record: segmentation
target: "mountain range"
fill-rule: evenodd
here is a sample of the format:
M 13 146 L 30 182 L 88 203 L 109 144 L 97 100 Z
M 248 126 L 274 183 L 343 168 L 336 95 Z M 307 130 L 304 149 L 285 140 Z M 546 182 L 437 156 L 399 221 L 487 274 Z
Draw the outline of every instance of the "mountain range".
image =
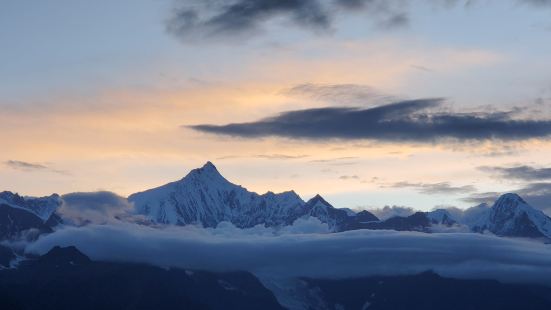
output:
M 549 309 L 551 305 L 551 290 L 545 285 L 507 284 L 492 280 L 444 278 L 430 271 L 418 274 L 330 279 L 308 278 L 278 279 L 247 271 L 219 272 L 158 267 L 139 263 L 99 261 L 92 260 L 73 246 L 53 248 L 41 256 L 31 254 L 17 246 L 31 243 L 42 235 L 53 233 L 58 225 L 89 225 L 86 221 L 75 223 L 64 213 L 71 201 L 67 196 L 28 197 L 9 192 L 0 192 L 0 302 L 0 309 L 302 309 L 441 309 L 443 304 L 445 309 Z M 128 211 L 115 219 L 153 227 L 177 225 L 193 225 L 211 228 L 229 222 L 241 230 L 257 226 L 272 227 L 276 231 L 295 224 L 297 220 L 307 219 L 326 224 L 330 233 L 364 229 L 408 231 L 427 233 L 453 231 L 494 234 L 498 236 L 542 239 L 548 241 L 551 237 L 551 218 L 531 206 L 517 194 L 503 194 L 492 206 L 481 204 L 458 216 L 446 209 L 415 213 L 408 216 L 397 216 L 382 220 L 366 210 L 356 212 L 349 209 L 335 208 L 319 194 L 306 201 L 293 192 L 257 194 L 226 180 L 212 163 L 208 162 L 203 167 L 193 170 L 180 180 L 122 198 Z
M 537 238 L 551 239 L 551 219 L 541 211 L 533 208 L 517 194 L 504 194 L 492 206 L 482 205 L 473 207 L 474 215 L 455 218 L 447 209 L 440 209 L 428 212 L 418 212 L 406 217 L 393 217 L 382 221 L 367 210 L 356 212 L 346 209 L 335 208 L 318 194 L 306 202 L 293 191 L 259 194 L 250 191 L 225 179 L 210 161 L 203 166 L 193 170 L 180 180 L 155 188 L 130 195 L 127 199 L 134 208 L 128 212 L 145 218 L 149 224 L 174 225 L 199 225 L 205 227 L 214 227 L 223 222 L 229 222 L 239 228 L 248 228 L 260 225 L 267 227 L 284 227 L 293 224 L 297 219 L 313 217 L 326 224 L 331 232 L 337 232 L 360 229 L 377 229 L 407 231 L 433 232 L 437 227 L 462 227 L 477 233 L 490 232 L 499 236 Z M 1 192 L 0 197 L 0 239 L 20 237 L 23 232 L 31 236 L 50 232 L 53 227 L 62 221 L 62 215 L 59 211 L 64 202 L 63 197 L 56 194 L 41 198 L 25 197 L 9 192 Z
M 319 195 L 305 202 L 293 191 L 276 194 L 271 192 L 261 195 L 247 190 L 226 180 L 211 162 L 207 162 L 203 167 L 193 170 L 181 180 L 129 196 L 128 200 L 133 204 L 137 213 L 146 217 L 154 223 L 183 225 L 190 224 L 200 224 L 206 227 L 214 227 L 222 221 L 228 221 L 240 228 L 248 228 L 260 224 L 268 227 L 289 225 L 299 218 L 314 217 L 327 224 L 330 230 L 335 232 L 359 229 L 380 229 L 431 232 L 433 227 L 462 225 L 474 232 L 490 232 L 500 236 L 551 238 L 551 218 L 528 204 L 517 194 L 506 194 L 500 197 L 491 208 L 485 205 L 474 207 L 480 210 L 475 218 L 455 219 L 448 210 L 440 209 L 428 212 L 419 212 L 406 217 L 393 217 L 382 221 L 368 211 L 354 212 L 348 209 L 335 208 Z

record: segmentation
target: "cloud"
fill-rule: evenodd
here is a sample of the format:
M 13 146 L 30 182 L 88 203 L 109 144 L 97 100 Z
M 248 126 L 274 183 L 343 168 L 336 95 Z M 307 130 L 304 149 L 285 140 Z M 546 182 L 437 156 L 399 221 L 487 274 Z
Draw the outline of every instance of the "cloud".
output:
M 547 214 L 551 216 L 551 183 L 531 183 L 516 191 L 519 195 L 523 197 L 528 203 L 537 208 L 543 211 Z
M 449 182 L 431 183 L 420 183 L 400 182 L 392 184 L 384 187 L 399 188 L 413 188 L 424 194 L 454 194 L 474 192 L 476 190 L 474 186 L 470 185 L 460 186 L 452 186 Z
M 441 106 L 443 99 L 419 99 L 398 102 L 370 108 L 330 107 L 290 111 L 254 122 L 219 125 L 206 124 L 187 126 L 197 131 L 214 134 L 248 138 L 276 136 L 285 138 L 318 140 L 335 139 L 347 140 L 364 139 L 380 141 L 405 142 L 432 142 L 447 140 L 460 142 L 479 141 L 517 141 L 535 138 L 546 139 L 551 135 L 551 120 L 514 119 L 513 112 L 469 112 L 459 113 L 434 111 Z
M 374 22 L 384 28 L 393 28 L 407 25 L 408 21 L 407 13 L 402 10 L 404 1 L 372 0 L 336 0 L 332 1 L 316 0 L 235 0 L 231 1 L 180 1 L 166 24 L 167 32 L 183 40 L 229 37 L 241 37 L 259 32 L 271 21 L 282 19 L 297 27 L 323 33 L 332 31 L 335 18 L 339 15 L 363 12 L 369 15 Z
M 9 160 L 5 162 L 5 165 L 11 168 L 18 170 L 28 171 L 39 170 L 44 170 L 48 169 L 48 167 L 44 165 L 35 163 L 31 163 L 22 161 L 14 160 Z
M 256 155 L 253 157 L 257 158 L 268 159 L 283 160 L 296 159 L 300 159 L 305 158 L 310 156 L 308 155 L 296 155 L 276 154 L 259 154 L 261 155 Z
M 132 210 L 132 205 L 124 198 L 114 193 L 105 191 L 98 192 L 80 192 L 67 194 L 62 196 L 63 202 L 58 212 L 64 220 L 75 224 L 80 225 L 91 223 L 102 224 L 116 221 L 117 217 L 129 217 Z
M 284 94 L 293 97 L 299 97 L 332 103 L 345 104 L 358 104 L 365 105 L 376 99 L 384 98 L 384 96 L 380 94 L 372 88 L 368 86 L 355 84 L 319 84 L 307 83 L 298 85 L 283 91 Z
M 355 175 L 343 175 L 338 178 L 341 180 L 358 180 L 359 178 L 359 176 Z
M 165 267 L 174 267 L 218 271 L 247 270 L 259 275 L 269 275 L 281 277 L 308 277 L 323 278 L 356 277 L 375 275 L 392 275 L 417 273 L 431 269 L 444 276 L 467 278 L 493 278 L 505 281 L 551 283 L 551 246 L 536 242 L 517 240 L 469 233 L 429 234 L 410 232 L 380 231 L 361 230 L 330 234 L 283 234 L 275 236 L 245 232 L 234 234 L 232 228 L 224 227 L 212 230 L 189 227 L 169 227 L 159 229 L 131 224 L 114 225 L 90 225 L 82 227 L 65 227 L 42 237 L 28 246 L 27 252 L 43 254 L 56 245 L 66 246 L 74 245 L 95 260 L 144 263 Z
M 247 156 L 243 155 L 230 155 L 218 157 L 215 159 L 222 160 L 230 159 L 247 158 L 256 158 L 274 160 L 289 160 L 300 159 L 310 157 L 310 155 L 302 154 L 298 155 L 294 155 L 282 154 L 275 153 L 273 154 L 260 154 Z
M 551 6 L 551 0 L 520 0 L 521 2 L 537 6 Z
M 478 167 L 479 170 L 494 174 L 501 179 L 516 181 L 524 181 L 522 185 L 513 185 L 516 187 L 511 189 L 507 192 L 513 192 L 518 194 L 526 200 L 529 204 L 551 216 L 551 182 L 544 182 L 551 179 L 551 168 L 541 167 L 537 167 L 526 165 L 519 165 L 517 166 L 504 167 L 494 166 L 484 166 Z M 471 203 L 492 203 L 503 193 L 495 192 L 487 192 L 483 193 L 475 193 L 463 198 L 463 201 Z
M 505 167 L 485 166 L 479 167 L 479 170 L 486 172 L 493 173 L 505 178 L 523 180 L 528 181 L 543 180 L 547 180 L 551 179 L 551 168 L 538 168 L 526 165 L 522 165 L 520 166 L 509 167 Z
M 345 161 L 359 159 L 359 157 L 351 156 L 347 156 L 343 157 L 339 157 L 322 159 L 311 160 L 308 162 L 315 163 L 333 163 L 341 161 Z
M 288 23 L 285 28 L 289 29 L 289 23 L 295 27 L 319 33 L 331 33 L 335 27 L 335 22 L 339 16 L 354 14 L 365 14 L 376 28 L 387 30 L 406 27 L 410 24 L 409 7 L 409 2 L 405 0 L 227 0 L 223 1 L 209 0 L 179 0 L 170 17 L 166 22 L 167 32 L 182 40 L 223 38 L 244 37 L 263 31 L 270 22 L 283 20 Z M 474 3 L 479 2 L 474 0 L 431 0 L 430 4 L 445 8 L 453 8 L 459 4 L 466 8 L 472 7 Z M 536 7 L 543 7 L 551 5 L 551 0 L 513 0 L 518 2 Z
M 406 217 L 411 215 L 415 213 L 416 211 L 412 208 L 408 207 L 396 206 L 386 206 L 382 208 L 373 209 L 369 209 L 368 211 L 375 215 L 375 216 L 381 220 L 385 220 L 394 217 L 398 216 L 401 217 Z
M 426 72 L 432 72 L 434 71 L 429 68 L 424 66 L 416 65 L 410 65 L 411 68 Z
M 405 12 L 400 12 L 388 17 L 388 18 L 385 19 L 378 25 L 382 28 L 386 29 L 390 29 L 401 28 L 409 25 L 410 22 L 408 14 L 404 13 Z
M 13 169 L 27 172 L 40 171 L 44 171 L 53 172 L 59 174 L 68 175 L 70 174 L 66 171 L 55 169 L 52 168 L 43 164 L 26 162 L 24 161 L 13 160 L 9 160 L 4 162 L 4 164 L 8 167 Z
M 469 203 L 477 204 L 488 203 L 492 203 L 502 194 L 499 192 L 483 192 L 479 193 L 475 193 L 471 194 L 468 196 L 461 199 L 463 201 Z

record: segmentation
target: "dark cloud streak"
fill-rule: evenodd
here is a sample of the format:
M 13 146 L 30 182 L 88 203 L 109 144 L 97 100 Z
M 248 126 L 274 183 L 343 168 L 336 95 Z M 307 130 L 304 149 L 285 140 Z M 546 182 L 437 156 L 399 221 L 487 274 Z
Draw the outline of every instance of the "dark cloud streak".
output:
M 543 180 L 547 180 L 551 179 L 551 168 L 536 168 L 531 166 L 523 165 L 522 166 L 506 167 L 492 167 L 484 166 L 478 168 L 482 171 L 498 174 L 501 177 L 529 181 Z
M 254 122 L 222 125 L 201 124 L 188 127 L 198 131 L 214 134 L 248 138 L 275 136 L 296 139 L 324 140 L 329 139 L 355 140 L 360 139 L 393 142 L 436 142 L 440 140 L 453 140 L 458 142 L 494 140 L 507 141 L 516 141 L 537 138 L 548 138 L 551 134 L 551 120 L 514 119 L 512 112 L 481 112 L 459 113 L 434 111 L 442 104 L 443 99 L 420 99 L 416 100 L 401 101 L 372 108 L 334 107 L 290 111 Z
M 362 12 L 370 15 L 377 25 L 387 29 L 405 26 L 409 20 L 407 13 L 402 10 L 404 0 L 337 0 L 333 1 L 315 0 L 236 0 L 232 1 L 180 1 L 181 6 L 176 7 L 173 14 L 166 24 L 168 32 L 184 40 L 192 38 L 207 38 L 240 36 L 257 32 L 268 22 L 276 18 L 281 17 L 299 27 L 319 32 L 326 32 L 331 31 L 336 16 L 340 14 Z
M 27 172 L 35 172 L 40 171 L 51 172 L 64 175 L 70 175 L 70 173 L 66 171 L 62 170 L 55 169 L 46 165 L 37 163 L 32 163 L 23 161 L 15 160 L 9 160 L 4 162 L 5 166 L 6 166 L 12 169 Z
M 203 39 L 241 37 L 261 31 L 267 23 L 278 18 L 291 22 L 295 27 L 302 28 L 319 33 L 332 32 L 337 16 L 347 14 L 365 14 L 377 28 L 389 30 L 406 27 L 410 22 L 409 9 L 410 3 L 406 0 L 221 0 L 179 0 L 172 15 L 166 22 L 166 28 L 169 33 L 185 41 L 192 39 Z M 459 6 L 466 8 L 472 8 L 474 4 L 480 2 L 475 0 L 429 0 L 431 4 L 441 8 L 450 9 Z M 538 8 L 551 6 L 551 0 L 513 0 L 511 1 Z
M 48 169 L 48 167 L 44 165 L 35 163 L 31 163 L 22 161 L 14 160 L 9 160 L 5 162 L 5 165 L 11 168 L 18 170 L 23 170 L 27 171 L 36 170 L 43 170 Z
M 449 182 L 431 183 L 418 183 L 402 182 L 398 182 L 385 187 L 398 188 L 411 188 L 415 189 L 421 193 L 430 195 L 437 194 L 454 194 L 467 193 L 476 191 L 475 187 L 471 185 L 459 186 L 452 186 Z

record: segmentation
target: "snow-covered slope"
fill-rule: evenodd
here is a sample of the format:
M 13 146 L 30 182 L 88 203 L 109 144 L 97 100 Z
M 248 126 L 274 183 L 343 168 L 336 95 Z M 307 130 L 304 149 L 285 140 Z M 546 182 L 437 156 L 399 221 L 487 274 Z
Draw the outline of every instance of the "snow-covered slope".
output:
M 333 231 L 337 231 L 342 230 L 349 217 L 348 212 L 344 210 L 335 208 L 324 199 L 318 194 L 306 203 L 306 214 L 318 218 L 322 222 L 328 224 L 329 228 Z
M 45 197 L 23 197 L 15 193 L 5 191 L 0 193 L 0 204 L 8 205 L 13 208 L 23 209 L 32 213 L 40 218 L 45 223 L 52 215 L 62 204 L 62 200 L 59 195 L 55 194 Z
M 541 211 L 532 207 L 518 195 L 509 193 L 501 196 L 494 204 L 489 212 L 485 228 L 496 235 L 504 236 L 525 237 L 538 237 L 551 238 L 551 219 Z
M 303 201 L 294 191 L 290 191 L 276 194 L 272 192 L 260 195 L 227 181 L 210 161 L 201 168 L 193 170 L 181 180 L 153 189 L 131 195 L 127 198 L 133 204 L 137 213 L 145 216 L 156 223 L 183 225 L 190 224 L 198 224 L 208 227 L 214 227 L 223 221 L 228 221 L 241 228 L 251 227 L 261 224 L 269 227 L 290 225 L 299 218 L 312 216 L 327 224 L 334 231 L 345 230 L 350 220 L 356 219 L 356 214 L 352 214 L 346 210 L 335 208 L 318 195 L 307 202 Z M 371 220 L 378 218 L 372 216 Z
M 471 208 L 464 211 L 461 217 L 455 219 L 447 209 L 440 209 L 429 212 L 420 212 L 408 217 L 395 217 L 379 223 L 373 223 L 365 228 L 376 229 L 410 230 L 431 231 L 430 227 L 444 226 L 453 227 L 451 226 L 463 227 L 468 231 L 480 233 L 487 231 L 499 236 L 514 237 L 541 238 L 551 239 L 551 219 L 541 211 L 532 207 L 517 194 L 503 194 L 490 208 L 487 204 L 482 204 Z
M 467 226 L 471 231 L 476 232 L 482 232 L 487 229 L 489 217 L 491 211 L 491 207 L 485 203 L 483 203 L 476 206 L 470 208 L 464 211 L 460 220 L 461 224 Z
M 444 209 L 436 209 L 438 210 L 431 211 L 426 213 L 427 217 L 429 220 L 430 224 L 435 225 L 444 225 L 449 226 L 454 224 L 457 223 L 457 220 L 453 218 L 449 211 Z
M 214 227 L 222 221 L 228 221 L 241 228 L 250 227 L 260 224 L 268 226 L 286 225 L 290 224 L 304 213 L 304 202 L 297 194 L 292 191 L 276 194 L 271 192 L 261 195 L 251 192 L 240 186 L 231 183 L 223 178 L 212 163 L 208 162 L 201 168 L 193 170 L 181 180 L 166 185 L 129 196 L 129 201 L 134 204 L 137 213 L 144 215 L 153 221 L 158 223 L 183 225 L 197 223 L 207 227 Z

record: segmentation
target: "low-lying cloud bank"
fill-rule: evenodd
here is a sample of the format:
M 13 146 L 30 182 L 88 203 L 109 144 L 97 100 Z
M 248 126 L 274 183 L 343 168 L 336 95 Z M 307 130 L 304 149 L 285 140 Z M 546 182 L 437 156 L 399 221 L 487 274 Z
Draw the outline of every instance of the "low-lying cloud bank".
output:
M 97 192 L 79 192 L 62 195 L 63 203 L 58 212 L 64 220 L 74 224 L 83 224 L 88 223 L 103 224 L 109 222 L 115 221 L 116 217 L 120 216 L 124 216 L 132 211 L 132 205 L 128 202 L 126 198 L 119 196 L 115 193 L 103 191 Z
M 539 242 L 501 238 L 485 235 L 467 233 L 429 234 L 409 232 L 359 230 L 332 234 L 319 233 L 314 229 L 305 231 L 304 227 L 321 227 L 310 221 L 294 224 L 294 229 L 275 233 L 271 229 L 259 227 L 242 231 L 226 223 L 215 229 L 205 229 L 191 226 L 156 228 L 125 223 L 102 225 L 90 225 L 82 227 L 65 227 L 49 235 L 44 236 L 27 247 L 27 252 L 43 254 L 56 245 L 66 246 L 74 245 L 95 260 L 144 263 L 165 267 L 176 267 L 217 271 L 247 270 L 259 275 L 285 277 L 302 277 L 330 278 L 408 274 L 433 270 L 444 276 L 467 278 L 490 278 L 513 282 L 530 282 L 551 284 L 551 246 Z

